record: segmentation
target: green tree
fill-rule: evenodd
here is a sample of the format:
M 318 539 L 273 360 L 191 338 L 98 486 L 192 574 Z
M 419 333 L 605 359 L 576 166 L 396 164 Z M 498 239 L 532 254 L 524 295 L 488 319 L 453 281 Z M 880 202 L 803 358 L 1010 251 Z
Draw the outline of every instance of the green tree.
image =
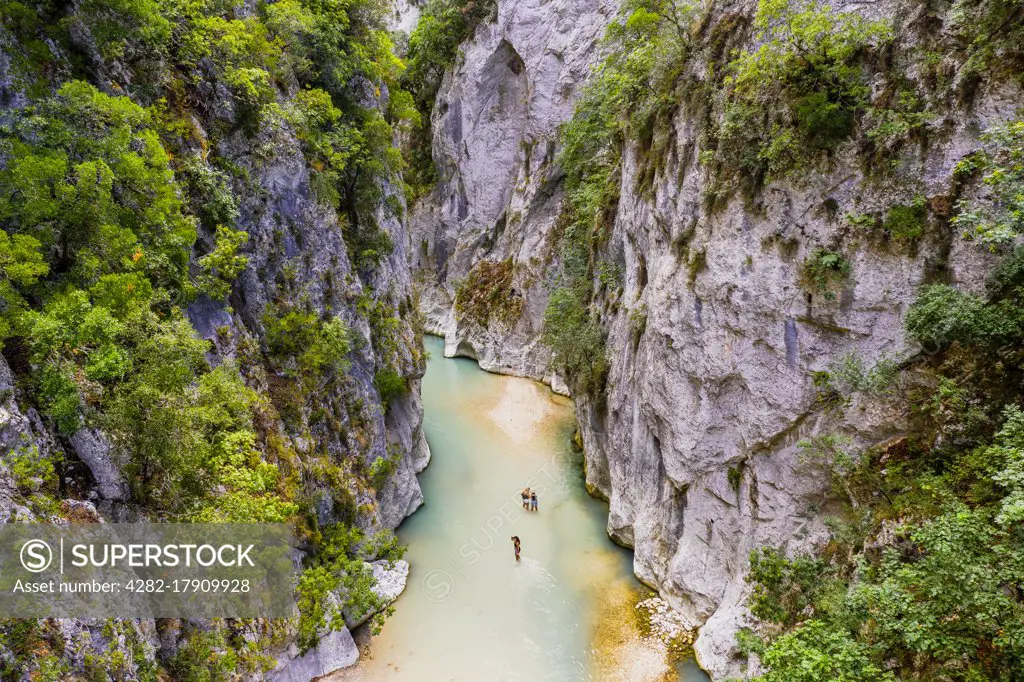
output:
M 813 620 L 774 641 L 761 655 L 761 660 L 768 672 L 755 678 L 756 682 L 880 682 L 897 680 L 892 673 L 884 671 L 872 661 L 867 648 L 843 632 L 819 621 Z
M 963 230 L 965 237 L 976 239 L 994 249 L 1010 242 L 1024 230 L 1024 121 L 1018 120 L 994 127 L 982 135 L 987 147 L 981 152 L 968 157 L 959 163 L 956 170 L 961 175 L 981 173 L 981 183 L 984 194 L 981 199 L 960 199 L 956 205 L 957 212 L 951 222 Z
M 860 60 L 866 52 L 891 38 L 891 31 L 885 23 L 868 21 L 856 12 L 839 12 L 814 0 L 760 0 L 755 17 L 756 49 L 742 51 L 730 65 L 731 74 L 725 80 L 728 102 L 722 127 L 720 152 L 732 167 L 741 171 L 774 176 L 784 175 L 804 161 L 807 153 L 828 151 L 850 136 L 858 116 L 867 108 L 870 89 Z

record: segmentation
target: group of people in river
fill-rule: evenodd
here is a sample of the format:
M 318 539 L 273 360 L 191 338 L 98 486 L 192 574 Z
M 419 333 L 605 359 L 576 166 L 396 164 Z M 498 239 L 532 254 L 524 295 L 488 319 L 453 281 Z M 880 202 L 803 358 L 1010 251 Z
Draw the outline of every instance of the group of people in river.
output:
M 530 487 L 525 487 L 521 493 L 522 502 L 523 508 L 529 511 L 538 511 L 538 500 L 536 491 L 531 491 Z
M 538 511 L 538 500 L 536 490 L 532 491 L 528 486 L 521 491 L 522 506 L 525 510 L 532 511 Z M 513 543 L 516 561 L 520 561 L 521 543 L 519 536 L 510 536 Z

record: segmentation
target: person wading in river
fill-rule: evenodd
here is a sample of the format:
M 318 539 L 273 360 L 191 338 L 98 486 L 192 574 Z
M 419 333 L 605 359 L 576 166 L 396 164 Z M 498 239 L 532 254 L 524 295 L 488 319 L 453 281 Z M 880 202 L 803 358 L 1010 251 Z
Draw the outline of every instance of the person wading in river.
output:
M 530 511 L 538 511 L 538 500 L 537 496 L 536 491 L 531 492 L 530 505 Z
M 531 492 L 528 486 L 521 491 L 522 505 L 524 509 L 529 510 L 530 496 Z
M 510 536 L 514 546 L 515 558 L 517 562 L 520 561 L 520 557 L 521 545 L 520 540 L 518 536 Z

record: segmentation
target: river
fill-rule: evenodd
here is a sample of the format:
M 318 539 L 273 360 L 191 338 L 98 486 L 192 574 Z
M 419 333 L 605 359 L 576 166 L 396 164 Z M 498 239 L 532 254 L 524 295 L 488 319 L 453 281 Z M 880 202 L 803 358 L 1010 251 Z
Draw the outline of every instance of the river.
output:
M 630 552 L 611 543 L 605 532 L 607 507 L 584 490 L 581 457 L 572 447 L 572 403 L 533 381 L 484 373 L 472 360 L 444 358 L 441 340 L 429 336 L 425 342 L 430 358 L 423 384 L 425 430 L 434 458 L 420 479 L 427 503 L 398 529 L 412 567 L 407 588 L 396 604 L 396 612 L 363 651 L 361 663 L 342 678 L 357 680 L 498 680 L 519 681 L 618 680 L 633 682 L 673 679 L 694 682 L 708 679 L 691 661 L 667 669 L 663 649 L 638 637 L 632 608 L 642 588 L 632 576 Z M 539 512 L 523 511 L 518 493 L 527 484 L 539 491 Z M 522 538 L 522 561 L 515 562 L 511 535 Z

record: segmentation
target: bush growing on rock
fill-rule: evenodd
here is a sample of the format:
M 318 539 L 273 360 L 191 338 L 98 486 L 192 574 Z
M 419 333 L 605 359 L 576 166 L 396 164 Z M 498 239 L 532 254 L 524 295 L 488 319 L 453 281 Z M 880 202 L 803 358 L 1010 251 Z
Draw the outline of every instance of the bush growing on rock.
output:
M 994 248 L 1009 243 L 1024 230 L 1024 121 L 1017 120 L 987 131 L 983 137 L 988 147 L 980 153 L 970 156 L 958 165 L 957 170 L 961 175 L 980 173 L 984 196 L 979 200 L 962 199 L 956 205 L 957 214 L 952 219 L 952 224 L 961 229 L 966 237 L 976 239 Z
M 372 539 L 369 543 L 360 530 L 341 525 L 324 528 L 315 564 L 304 571 L 298 585 L 298 607 L 300 615 L 298 626 L 300 647 L 304 650 L 314 647 L 324 632 L 344 627 L 346 617 L 359 619 L 370 613 L 377 628 L 387 613 L 382 611 L 386 604 L 373 589 L 374 583 L 372 569 L 367 562 L 366 547 L 386 546 L 388 542 L 379 538 Z
M 766 670 L 757 680 L 850 680 L 1013 679 L 1024 661 L 1024 600 L 1016 587 L 1024 578 L 1024 553 L 1019 520 L 1024 517 L 1024 419 L 1020 410 L 1022 320 L 1020 254 L 1012 251 L 990 277 L 987 297 L 964 293 L 947 285 L 924 286 L 906 318 L 907 333 L 930 350 L 928 360 L 915 369 L 927 377 L 910 392 L 913 430 L 904 437 L 861 451 L 840 433 L 810 438 L 802 449 L 817 460 L 831 463 L 835 500 L 842 503 L 830 521 L 834 536 L 817 557 L 787 556 L 765 548 L 751 554 L 751 612 L 764 623 L 743 637 L 746 649 L 757 653 Z
M 392 367 L 384 367 L 377 371 L 374 377 L 374 385 L 377 389 L 381 397 L 382 402 L 385 407 L 389 406 L 393 400 L 407 393 L 409 389 L 407 380 Z
M 802 162 L 807 152 L 828 152 L 851 135 L 858 116 L 867 109 L 869 89 L 860 59 L 864 53 L 890 38 L 890 28 L 884 23 L 867 21 L 857 13 L 838 12 L 813 0 L 760 0 L 754 22 L 757 33 L 756 49 L 745 50 L 732 61 L 726 83 L 728 101 L 722 126 L 720 151 L 734 168 L 756 175 L 783 176 Z
M 822 295 L 827 301 L 836 300 L 836 290 L 846 281 L 850 274 L 851 266 L 842 254 L 821 248 L 816 248 L 803 262 L 800 273 L 801 283 L 807 291 Z

